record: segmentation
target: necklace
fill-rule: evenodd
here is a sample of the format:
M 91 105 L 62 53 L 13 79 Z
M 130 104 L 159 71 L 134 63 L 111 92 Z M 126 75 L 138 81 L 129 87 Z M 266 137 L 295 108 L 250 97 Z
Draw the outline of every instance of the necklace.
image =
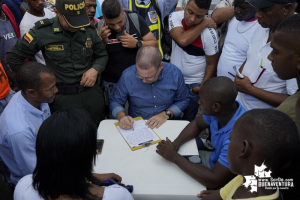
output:
M 2 9 L 1 11 L 2 15 L 0 19 L 2 21 L 7 21 L 6 20 L 6 16 L 4 12 L 3 11 Z M 4 16 L 4 20 L 2 18 L 2 16 Z
M 252 28 L 258 21 L 257 21 L 251 26 L 246 30 L 241 32 L 241 30 L 240 32 L 238 27 L 240 23 L 240 20 L 237 25 L 237 32 L 241 34 L 246 32 Z

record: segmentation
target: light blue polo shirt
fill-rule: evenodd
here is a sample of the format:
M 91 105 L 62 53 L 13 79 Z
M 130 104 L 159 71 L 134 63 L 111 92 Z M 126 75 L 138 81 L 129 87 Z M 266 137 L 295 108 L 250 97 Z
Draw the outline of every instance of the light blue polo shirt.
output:
M 234 115 L 226 125 L 220 129 L 218 129 L 218 121 L 216 117 L 203 115 L 203 118 L 206 124 L 210 125 L 211 136 L 211 140 L 212 144 L 215 148 L 215 151 L 210 155 L 209 160 L 211 166 L 213 169 L 217 161 L 225 167 L 229 169 L 229 166 L 227 158 L 227 151 L 229 143 L 229 136 L 232 130 L 235 123 L 242 114 L 246 112 L 246 109 L 239 103 L 241 102 L 235 101 L 237 102 L 239 106 L 237 110 Z
M 21 95 L 21 91 L 20 91 L 14 95 L 0 117 L 0 155 L 2 159 L 9 169 L 11 175 L 10 177 L 13 184 L 17 184 L 18 181 L 24 176 L 28 174 L 32 174 L 34 169 L 36 165 L 36 154 L 35 150 L 37 133 L 39 128 L 44 120 L 51 116 L 49 107 L 47 103 L 43 103 L 40 105 L 41 111 L 33 106 Z

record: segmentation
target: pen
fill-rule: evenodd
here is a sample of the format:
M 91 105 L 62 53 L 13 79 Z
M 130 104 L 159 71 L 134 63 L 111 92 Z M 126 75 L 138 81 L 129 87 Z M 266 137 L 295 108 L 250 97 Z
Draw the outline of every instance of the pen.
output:
M 262 68 L 263 58 L 261 58 L 260 66 L 258 67 Z
M 153 140 L 151 140 L 144 142 L 137 145 L 142 145 L 151 143 Z
M 235 75 L 230 72 L 228 72 L 231 76 L 235 77 Z
M 126 116 L 129 122 L 130 122 L 130 120 L 128 116 Z M 132 126 L 132 128 L 134 132 L 134 128 Z M 133 121 L 134 121 L 134 120 L 133 119 Z

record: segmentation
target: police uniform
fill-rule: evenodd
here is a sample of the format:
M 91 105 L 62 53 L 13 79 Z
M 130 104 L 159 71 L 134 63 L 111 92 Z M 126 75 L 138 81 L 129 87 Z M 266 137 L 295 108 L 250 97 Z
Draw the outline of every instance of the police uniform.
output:
M 13 70 L 16 71 L 22 66 L 25 58 L 32 58 L 40 49 L 42 52 L 47 66 L 52 69 L 56 76 L 56 80 L 59 91 L 53 104 L 53 109 L 56 110 L 66 109 L 74 107 L 84 108 L 88 111 L 95 122 L 98 125 L 104 116 L 104 108 L 103 93 L 97 81 L 93 87 L 86 87 L 80 86 L 80 83 L 82 76 L 88 69 L 93 68 L 97 70 L 100 74 L 104 69 L 108 60 L 108 56 L 102 41 L 93 24 L 79 28 L 76 32 L 72 33 L 63 29 L 57 17 L 50 19 L 46 19 L 36 22 L 34 27 L 20 38 L 12 49 L 8 53 L 8 60 Z M 85 8 L 84 11 L 86 15 Z
M 151 0 L 147 0 L 143 1 L 145 5 L 141 5 L 141 0 L 119 0 L 123 7 L 137 13 L 144 18 L 148 25 L 150 30 L 154 35 L 157 39 L 160 51 L 162 54 L 162 46 L 161 41 L 162 31 L 163 27 L 161 27 L 161 22 L 159 21 L 163 20 L 166 15 L 172 10 L 177 3 L 177 0 L 155 0 L 160 11 L 162 16 L 162 19 L 158 16 L 154 7 L 151 3 Z

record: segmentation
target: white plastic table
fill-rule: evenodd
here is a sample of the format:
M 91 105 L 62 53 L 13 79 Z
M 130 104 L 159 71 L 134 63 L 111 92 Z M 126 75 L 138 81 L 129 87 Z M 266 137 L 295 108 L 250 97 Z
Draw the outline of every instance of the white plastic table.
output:
M 95 173 L 116 173 L 122 177 L 122 183 L 129 185 L 133 185 L 134 189 L 132 194 L 135 200 L 150 200 L 154 199 L 165 200 L 169 199 L 172 200 L 185 200 L 194 199 L 200 200 L 196 196 L 199 192 L 206 189 L 204 186 L 192 178 L 184 172 L 176 165 L 166 160 L 155 152 L 157 144 L 133 151 L 131 150 L 114 124 L 118 120 L 103 120 L 100 124 L 98 130 L 98 139 L 104 139 L 104 143 L 101 155 L 97 156 L 96 166 L 94 168 Z M 161 139 L 165 139 L 167 136 L 172 141 L 176 138 L 183 129 L 189 122 L 176 120 L 168 120 L 158 129 L 153 129 Z M 179 151 L 180 155 L 199 155 L 198 152 L 195 140 L 192 140 L 182 145 Z

